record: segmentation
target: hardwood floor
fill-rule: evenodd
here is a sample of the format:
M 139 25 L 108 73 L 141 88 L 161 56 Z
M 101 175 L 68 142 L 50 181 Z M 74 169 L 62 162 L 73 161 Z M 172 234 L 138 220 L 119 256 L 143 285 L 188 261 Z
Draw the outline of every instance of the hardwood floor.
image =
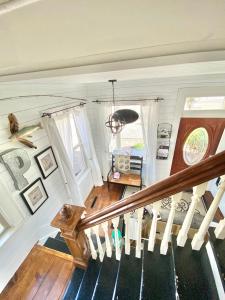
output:
M 51 253 L 51 250 L 45 251 L 45 249 L 41 246 L 36 245 L 31 251 L 25 260 L 21 265 L 8 284 L 0 295 L 0 300 L 28 300 L 32 299 L 39 300 L 54 300 L 61 299 L 61 295 L 62 296 L 70 278 L 71 278 L 74 267 L 72 260 L 65 259 L 63 256 L 63 253 L 61 257 L 55 255 Z
M 86 210 L 88 214 L 91 213 L 95 212 L 103 208 L 104 207 L 109 205 L 121 199 L 124 189 L 124 185 L 115 184 L 111 183 L 108 192 L 108 187 L 106 181 L 103 186 L 94 188 L 91 192 L 86 201 L 85 202 Z M 95 203 L 92 202 L 95 200 Z M 95 199 L 97 196 L 96 201 Z M 92 208 L 93 203 L 94 205 Z

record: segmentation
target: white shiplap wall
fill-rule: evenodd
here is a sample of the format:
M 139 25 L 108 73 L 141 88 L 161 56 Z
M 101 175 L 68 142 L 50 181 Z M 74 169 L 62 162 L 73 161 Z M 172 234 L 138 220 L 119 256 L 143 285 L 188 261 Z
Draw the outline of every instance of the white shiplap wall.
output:
M 42 181 L 47 191 L 49 198 L 37 212 L 33 215 L 30 214 L 22 199 L 19 194 L 20 192 L 15 190 L 13 182 L 4 166 L 0 163 L 0 179 L 6 188 L 10 195 L 10 199 L 3 199 L 6 201 L 10 201 L 19 212 L 22 221 L 12 234 L 0 248 L 0 292 L 17 269 L 30 250 L 37 241 L 56 230 L 49 225 L 52 219 L 60 208 L 68 199 L 63 180 L 58 169 L 45 180 L 42 177 Z M 13 142 L 8 139 L 10 135 L 7 117 L 9 113 L 13 112 L 18 119 L 21 128 L 25 126 L 35 124 L 41 122 L 41 113 L 49 108 L 67 103 L 71 103 L 71 100 L 64 100 L 59 98 L 43 97 L 34 97 L 30 98 L 18 99 L 0 101 L 0 152 L 13 147 L 24 148 L 27 152 L 31 160 L 32 165 L 25 175 L 30 184 L 41 175 L 34 159 L 34 155 L 40 152 L 44 149 L 49 146 L 49 141 L 44 128 L 33 133 L 33 138 L 31 139 L 37 147 L 37 149 L 30 149 L 17 142 Z M 10 210 L 6 212 L 9 219 L 13 217 Z M 77 96 L 83 95 L 83 89 L 76 92 Z M 83 193 L 86 197 L 86 189 Z
M 179 120 L 183 113 L 184 98 L 184 94 L 190 90 L 190 96 L 199 95 L 204 95 L 204 91 L 214 91 L 218 90 L 225 95 L 225 75 L 205 75 L 203 76 L 197 76 L 178 78 L 145 79 L 143 80 L 127 81 L 117 82 L 115 85 L 115 94 L 118 99 L 130 99 L 134 101 L 139 98 L 162 97 L 166 100 L 160 103 L 159 122 L 167 122 L 172 123 L 173 128 L 170 151 L 168 160 L 157 160 L 156 171 L 157 172 L 156 177 L 158 181 L 169 176 L 176 140 L 177 132 L 179 125 Z M 109 82 L 103 83 L 89 84 L 87 87 L 87 96 L 89 100 L 103 99 L 112 100 L 112 89 Z M 93 103 L 88 106 L 88 112 L 92 130 L 95 139 L 94 140 L 98 158 L 101 159 L 101 150 L 99 146 L 98 131 L 96 119 L 97 115 L 98 104 Z

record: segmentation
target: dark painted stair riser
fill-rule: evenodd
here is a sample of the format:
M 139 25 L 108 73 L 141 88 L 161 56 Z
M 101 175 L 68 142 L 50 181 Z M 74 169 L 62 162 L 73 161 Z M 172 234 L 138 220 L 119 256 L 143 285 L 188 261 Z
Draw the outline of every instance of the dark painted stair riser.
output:
M 44 246 L 49 248 L 52 249 L 68 254 L 71 254 L 69 248 L 68 248 L 66 243 L 64 241 L 54 238 L 50 238 L 52 237 L 48 238 L 44 245 Z

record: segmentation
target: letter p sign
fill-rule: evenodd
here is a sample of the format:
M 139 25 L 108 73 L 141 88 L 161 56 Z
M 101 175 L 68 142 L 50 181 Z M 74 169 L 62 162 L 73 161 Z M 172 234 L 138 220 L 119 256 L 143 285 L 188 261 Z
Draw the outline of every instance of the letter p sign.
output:
M 14 182 L 14 185 L 17 190 L 21 190 L 22 189 L 26 186 L 28 185 L 28 180 L 23 176 L 29 169 L 31 165 L 31 162 L 27 153 L 25 150 L 17 148 L 12 148 L 10 149 L 5 151 L 1 153 L 0 154 L 0 162 L 3 163 L 8 171 Z

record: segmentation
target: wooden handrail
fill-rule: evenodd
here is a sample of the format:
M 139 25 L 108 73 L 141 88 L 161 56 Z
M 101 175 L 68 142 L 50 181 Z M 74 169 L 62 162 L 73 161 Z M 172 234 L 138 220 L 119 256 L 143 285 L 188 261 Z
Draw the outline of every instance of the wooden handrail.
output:
M 88 215 L 77 224 L 78 231 L 81 231 L 87 228 L 89 228 L 101 223 L 112 219 L 116 217 L 139 208 L 150 204 L 157 201 L 198 185 L 204 182 L 206 182 L 212 179 L 225 174 L 225 151 L 223 151 L 190 167 L 175 174 L 144 189 L 124 199 L 104 208 L 98 212 Z

